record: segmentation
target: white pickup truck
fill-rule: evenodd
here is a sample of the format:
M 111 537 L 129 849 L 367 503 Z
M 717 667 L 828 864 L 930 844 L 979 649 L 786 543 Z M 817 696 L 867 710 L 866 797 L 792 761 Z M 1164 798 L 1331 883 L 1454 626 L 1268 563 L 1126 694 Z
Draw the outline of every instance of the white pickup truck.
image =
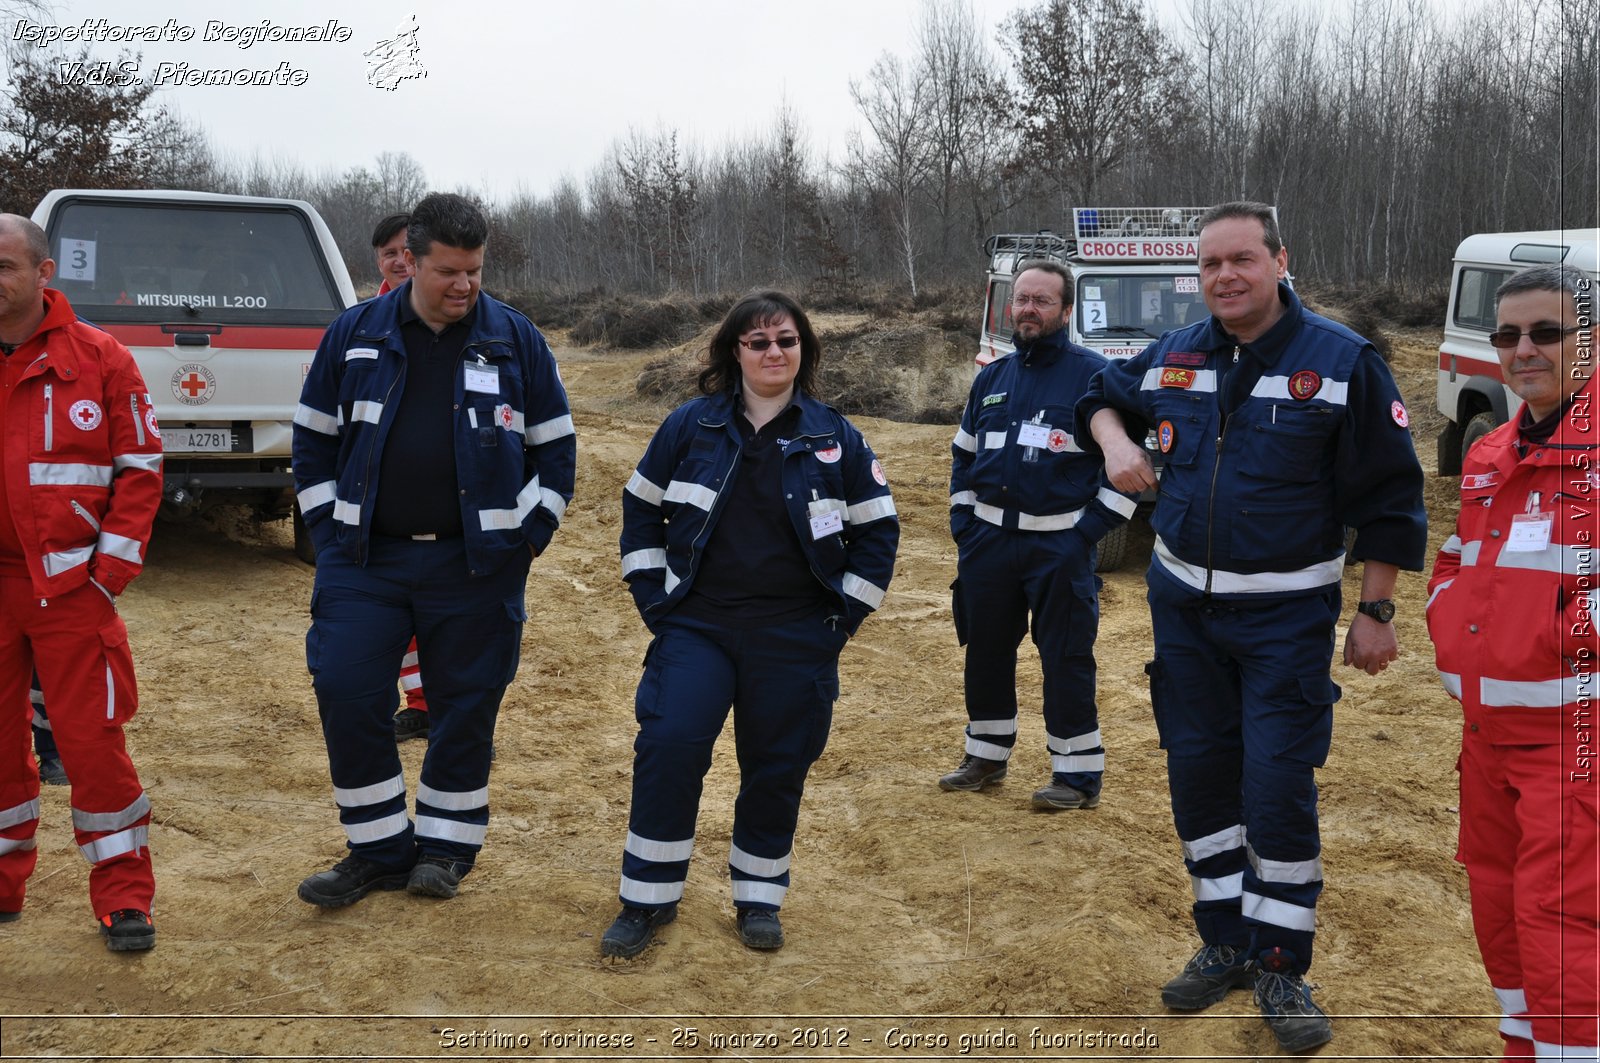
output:
M 294 200 L 163 190 L 53 190 L 32 214 L 45 231 L 58 269 L 51 285 L 67 295 L 75 312 L 121 341 L 134 353 L 160 420 L 165 458 L 164 514 L 178 517 L 214 503 L 245 504 L 264 519 L 280 519 L 294 512 L 290 451 L 292 421 L 304 379 L 323 331 L 340 312 L 356 302 L 353 286 L 329 229 L 310 204 Z M 310 561 L 311 548 L 295 512 L 296 552 Z

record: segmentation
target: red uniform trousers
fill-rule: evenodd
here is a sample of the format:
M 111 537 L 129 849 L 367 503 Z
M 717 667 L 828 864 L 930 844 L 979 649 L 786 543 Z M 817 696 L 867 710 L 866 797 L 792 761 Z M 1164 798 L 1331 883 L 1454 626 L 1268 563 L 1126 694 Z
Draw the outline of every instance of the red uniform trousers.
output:
M 1595 814 L 1600 787 L 1592 755 L 1580 765 L 1577 747 L 1570 741 L 1540 745 L 1496 745 L 1482 729 L 1466 725 L 1460 762 L 1461 828 L 1457 858 L 1468 869 L 1474 927 L 1484 965 L 1506 1015 L 1500 1027 L 1508 1059 L 1533 1058 L 1559 1058 L 1553 1047 L 1596 1046 L 1600 989 L 1600 825 Z
M 138 707 L 135 679 L 125 625 L 107 596 L 92 583 L 42 602 L 26 577 L 0 577 L 0 911 L 21 911 L 27 879 L 38 861 L 34 838 L 38 822 L 40 783 L 32 754 L 28 688 L 35 668 L 48 695 L 52 728 L 69 781 L 75 840 L 91 865 L 88 891 L 96 919 L 129 907 L 150 913 L 155 884 L 148 846 L 149 804 L 125 747 L 122 725 Z

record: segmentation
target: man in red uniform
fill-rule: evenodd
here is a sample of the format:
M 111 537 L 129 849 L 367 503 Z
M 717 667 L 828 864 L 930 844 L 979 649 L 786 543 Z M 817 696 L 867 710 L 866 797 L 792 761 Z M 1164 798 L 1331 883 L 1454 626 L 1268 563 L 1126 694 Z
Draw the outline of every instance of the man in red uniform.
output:
M 149 950 L 156 937 L 150 914 L 155 885 L 147 840 L 150 806 L 125 747 L 122 726 L 138 707 L 133 660 L 115 598 L 140 571 L 162 489 L 160 436 L 146 387 L 129 351 L 108 335 L 77 319 L 64 295 L 46 288 L 55 271 L 43 230 L 24 217 L 0 213 L 0 707 L 0 824 L 0 923 L 20 918 L 27 879 L 36 866 L 35 833 L 40 813 L 39 778 L 30 750 L 28 700 L 33 669 L 49 693 L 51 726 L 71 782 L 72 819 L 77 843 L 88 862 L 92 909 L 112 951 Z
M 1443 683 L 1464 709 L 1458 858 L 1469 874 L 1473 919 L 1480 952 L 1503 1013 L 1499 1028 L 1509 1059 L 1599 1059 L 1596 1014 L 1600 1009 L 1600 826 L 1597 822 L 1596 696 L 1600 694 L 1596 551 L 1600 543 L 1600 453 L 1595 430 L 1593 280 L 1573 266 L 1528 268 L 1507 280 L 1497 291 L 1497 329 L 1492 335 L 1507 385 L 1525 402 L 1514 417 L 1477 443 L 1464 461 L 1458 529 L 1440 548 L 1431 580 L 1427 618 Z

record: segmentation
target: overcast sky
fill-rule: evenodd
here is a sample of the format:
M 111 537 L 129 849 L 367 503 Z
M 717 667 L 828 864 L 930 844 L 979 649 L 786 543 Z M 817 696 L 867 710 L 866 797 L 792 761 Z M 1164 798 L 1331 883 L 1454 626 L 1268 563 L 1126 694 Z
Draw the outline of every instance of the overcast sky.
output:
M 672 127 L 706 148 L 763 129 L 786 98 L 801 117 L 815 150 L 840 158 L 849 130 L 860 125 L 848 89 L 885 49 L 907 56 L 921 0 L 536 0 L 520 4 L 425 0 L 388 6 L 365 0 L 334 4 L 287 0 L 222 4 L 209 0 L 56 0 L 49 14 L 33 23 L 65 30 L 99 18 L 113 31 L 171 22 L 194 33 L 190 40 L 140 44 L 139 76 L 152 81 L 165 61 L 169 75 L 209 70 L 257 69 L 303 80 L 296 85 L 164 88 L 158 98 L 207 130 L 218 150 L 234 160 L 254 153 L 290 158 L 315 171 L 365 165 L 384 150 L 406 150 L 421 163 L 434 187 L 466 186 L 501 200 L 523 188 L 545 195 L 565 172 L 580 180 L 630 126 L 649 132 Z M 209 22 L 242 28 L 325 25 L 331 11 L 350 38 L 342 43 L 206 41 Z M 413 14 L 416 20 L 414 68 L 427 74 L 380 89 L 385 71 L 370 69 L 366 52 L 393 38 Z M 987 33 L 1024 0 L 970 0 Z M 118 43 L 92 43 L 95 56 L 114 60 Z

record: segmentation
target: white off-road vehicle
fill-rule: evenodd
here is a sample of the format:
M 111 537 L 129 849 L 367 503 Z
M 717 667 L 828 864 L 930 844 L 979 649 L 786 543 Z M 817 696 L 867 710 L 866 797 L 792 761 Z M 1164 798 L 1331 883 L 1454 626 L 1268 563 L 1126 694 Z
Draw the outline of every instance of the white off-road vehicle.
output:
M 1048 258 L 1066 266 L 1074 279 L 1074 309 L 1069 328 L 1071 341 L 1114 359 L 1134 356 L 1165 332 L 1201 321 L 1209 313 L 1201 296 L 1198 265 L 1198 224 L 1204 208 L 1135 208 L 1093 207 L 1074 209 L 1073 235 L 1064 236 L 1047 230 L 1029 234 L 996 234 L 984 244 L 989 261 L 986 303 L 977 360 L 979 366 L 1012 352 L 1011 287 L 1018 265 L 1031 258 Z M 1127 554 L 1128 524 L 1109 533 L 1100 544 L 1098 568 L 1105 572 L 1120 567 Z M 1146 440 L 1147 451 L 1158 471 L 1162 462 L 1153 440 Z
M 302 201 L 182 191 L 60 190 L 49 192 L 32 215 L 45 230 L 57 269 L 52 285 L 66 295 L 76 313 L 121 341 L 135 356 L 160 420 L 165 455 L 163 513 L 180 517 L 212 503 L 246 504 L 265 520 L 294 515 L 296 552 L 309 562 L 312 549 L 294 507 L 290 455 L 292 421 L 305 375 L 325 328 L 357 298 L 329 228 L 310 205 Z

